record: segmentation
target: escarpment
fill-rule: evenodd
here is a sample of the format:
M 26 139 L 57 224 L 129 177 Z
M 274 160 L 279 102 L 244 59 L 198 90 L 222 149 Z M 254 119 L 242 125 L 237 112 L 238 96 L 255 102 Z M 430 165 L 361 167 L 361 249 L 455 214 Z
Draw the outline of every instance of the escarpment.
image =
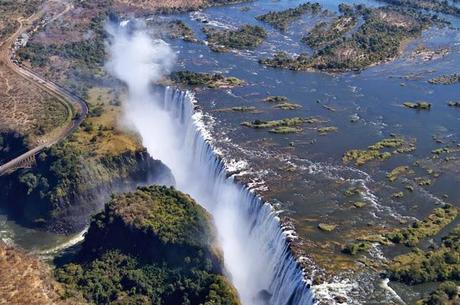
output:
M 79 151 L 71 141 L 65 141 L 44 151 L 37 156 L 37 164 L 33 168 L 20 170 L 12 174 L 0 177 L 0 202 L 2 207 L 6 209 L 25 225 L 62 233 L 69 233 L 81 230 L 88 225 L 91 215 L 101 210 L 112 193 L 133 190 L 138 186 L 155 183 L 169 185 L 174 185 L 174 179 L 168 168 L 160 161 L 152 159 L 145 150 L 140 148 L 111 155 L 92 155 L 88 153 Z

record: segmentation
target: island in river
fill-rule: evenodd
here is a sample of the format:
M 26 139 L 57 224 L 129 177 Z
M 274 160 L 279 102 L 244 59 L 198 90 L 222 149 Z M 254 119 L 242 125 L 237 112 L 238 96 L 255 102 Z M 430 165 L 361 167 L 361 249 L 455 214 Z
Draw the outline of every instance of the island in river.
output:
M 90 105 L 88 117 L 71 137 L 46 151 L 37 160 L 37 166 L 5 177 L 2 207 L 23 226 L 72 234 L 89 224 L 89 214 L 100 211 L 112 190 L 133 190 L 137 185 L 149 183 L 144 168 L 156 167 L 164 180 L 151 181 L 170 185 L 175 183 L 160 162 L 146 156 L 135 135 L 126 134 L 115 122 L 124 92 L 104 72 L 103 25 L 110 5 L 127 14 L 136 14 L 145 17 L 153 35 L 166 40 L 177 52 L 178 68 L 165 81 L 194 91 L 205 124 L 213 136 L 212 142 L 236 179 L 248 185 L 278 210 L 285 227 L 294 229 L 295 234 L 289 236 L 291 248 L 302 265 L 319 301 L 325 304 L 396 304 L 418 302 L 422 304 L 456 304 L 459 252 L 456 242 L 458 221 L 460 164 L 458 91 L 459 46 L 455 42 L 459 32 L 459 9 L 456 1 L 345 1 L 325 0 L 318 3 L 258 0 L 253 2 L 211 7 L 212 2 L 192 1 L 178 11 L 176 1 L 168 2 L 159 15 L 151 1 L 79 1 L 72 4 L 77 8 L 66 12 L 62 17 L 38 27 L 16 51 L 16 61 L 84 97 Z M 18 152 L 48 136 L 66 120 L 66 108 L 43 93 L 29 106 L 40 111 L 21 109 L 15 114 L 37 114 L 34 120 L 27 117 L 3 129 L 1 157 L 9 160 L 13 146 Z M 91 193 L 84 183 L 95 177 L 100 184 Z M 63 120 L 42 117 L 40 105 L 49 105 L 48 114 Z M 84 217 L 76 218 L 69 205 L 85 211 Z M 54 2 L 45 20 L 62 9 Z M 14 92 L 26 92 L 18 89 L 7 91 L 5 100 L 12 101 Z M 33 11 L 16 9 L 12 12 L 26 16 Z M 82 268 L 83 274 L 92 273 L 87 261 Z M 45 209 L 34 210 L 32 203 L 39 201 Z M 103 200 L 93 201 L 99 191 L 106 195 Z M 21 82 L 14 79 L 4 85 L 21 86 Z M 114 257 L 102 256 L 98 260 L 106 262 Z M 23 122 L 39 127 L 37 133 Z M 12 190 L 18 191 L 27 198 L 19 198 Z M 90 171 L 97 168 L 98 177 Z

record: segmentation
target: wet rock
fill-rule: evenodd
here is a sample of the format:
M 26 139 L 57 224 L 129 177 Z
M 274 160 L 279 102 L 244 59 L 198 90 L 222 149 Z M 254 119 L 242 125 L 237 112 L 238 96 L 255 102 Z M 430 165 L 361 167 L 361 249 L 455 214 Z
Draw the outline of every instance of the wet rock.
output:
M 347 298 L 344 296 L 337 295 L 339 296 L 335 296 L 334 299 L 337 303 L 342 304 L 347 302 Z

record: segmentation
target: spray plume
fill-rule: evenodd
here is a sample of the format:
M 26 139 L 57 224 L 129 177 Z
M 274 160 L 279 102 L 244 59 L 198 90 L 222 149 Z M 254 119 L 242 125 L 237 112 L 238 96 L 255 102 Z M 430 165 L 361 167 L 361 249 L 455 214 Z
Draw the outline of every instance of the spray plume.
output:
M 211 213 L 217 228 L 219 242 L 224 254 L 225 265 L 229 277 L 237 289 L 243 305 L 298 305 L 314 304 L 314 300 L 308 285 L 304 282 L 302 273 L 291 254 L 276 214 L 271 207 L 244 187 L 227 177 L 224 165 L 215 155 L 212 148 L 204 139 L 197 122 L 193 107 L 193 94 L 167 88 L 163 94 L 154 92 L 152 82 L 157 81 L 172 68 L 175 58 L 174 53 L 168 45 L 160 40 L 154 40 L 133 22 L 117 24 L 110 24 L 106 27 L 109 35 L 108 47 L 110 58 L 106 68 L 116 77 L 127 85 L 129 91 L 128 100 L 123 103 L 123 114 L 124 124 L 133 128 L 140 134 L 144 145 L 152 156 L 163 161 L 171 170 L 176 179 L 178 189 L 189 194 Z

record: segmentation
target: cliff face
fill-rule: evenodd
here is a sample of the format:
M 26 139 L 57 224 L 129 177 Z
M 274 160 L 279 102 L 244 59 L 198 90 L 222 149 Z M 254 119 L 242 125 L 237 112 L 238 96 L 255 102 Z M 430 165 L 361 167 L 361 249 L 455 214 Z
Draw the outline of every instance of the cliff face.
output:
M 71 144 L 64 142 L 49 149 L 38 156 L 36 167 L 15 172 L 8 176 L 0 177 L 0 204 L 12 213 L 19 221 L 28 226 L 37 227 L 52 231 L 69 233 L 81 230 L 88 224 L 91 215 L 101 210 L 112 193 L 133 190 L 138 186 L 154 183 L 169 185 L 174 185 L 174 179 L 168 168 L 162 162 L 152 159 L 145 150 L 128 151 L 115 155 L 106 155 L 98 157 L 93 157 L 75 150 Z
M 74 262 L 57 268 L 55 277 L 65 285 L 67 294 L 82 293 L 88 301 L 100 304 L 153 304 L 176 305 L 180 304 L 239 305 L 238 297 L 234 289 L 222 275 L 222 257 L 215 247 L 214 227 L 209 214 L 190 197 L 171 188 L 159 186 L 140 187 L 136 192 L 115 195 L 102 212 L 94 217 L 81 249 Z

